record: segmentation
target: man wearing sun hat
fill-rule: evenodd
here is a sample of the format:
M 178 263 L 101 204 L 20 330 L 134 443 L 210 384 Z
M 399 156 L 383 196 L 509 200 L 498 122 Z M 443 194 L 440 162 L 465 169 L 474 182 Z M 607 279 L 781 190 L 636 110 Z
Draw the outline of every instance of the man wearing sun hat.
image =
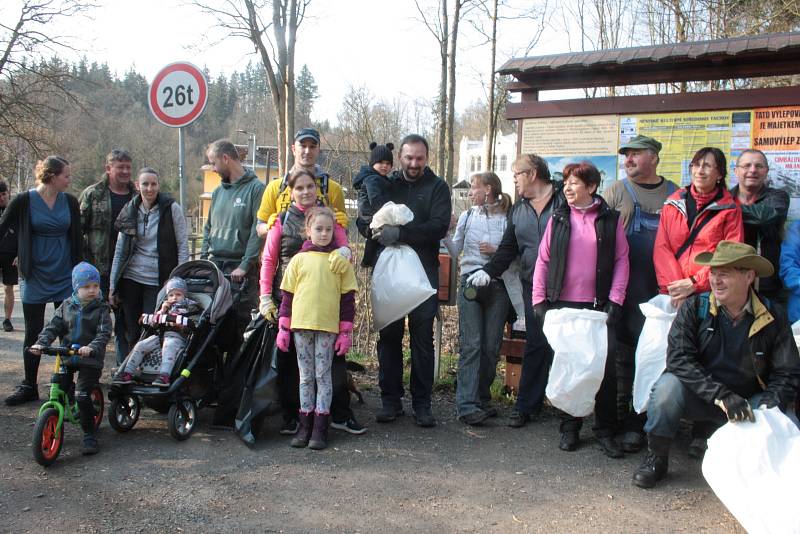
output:
M 723 424 L 727 420 L 733 422 L 754 421 L 753 407 L 778 407 L 785 412 L 793 404 L 800 382 L 800 359 L 787 318 L 782 309 L 763 298 L 752 287 L 758 277 L 770 276 L 774 271 L 773 265 L 747 244 L 721 240 L 714 253 L 706 252 L 697 255 L 694 260 L 697 264 L 710 266 L 710 293 L 690 296 L 680 308 L 669 333 L 666 369 L 651 391 L 646 426 L 649 451 L 643 463 L 634 473 L 633 483 L 639 487 L 650 488 L 666 475 L 670 444 L 677 431 L 681 418 Z

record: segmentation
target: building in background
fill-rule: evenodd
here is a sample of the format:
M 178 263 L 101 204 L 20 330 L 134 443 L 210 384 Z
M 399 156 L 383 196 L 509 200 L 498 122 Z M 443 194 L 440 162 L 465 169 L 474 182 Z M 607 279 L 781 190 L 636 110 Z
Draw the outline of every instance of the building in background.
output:
M 495 141 L 494 154 L 494 162 L 488 170 L 493 170 L 500 178 L 504 192 L 509 194 L 513 199 L 515 195 L 511 166 L 517 154 L 517 133 L 505 135 L 498 135 Z M 473 174 L 487 170 L 484 162 L 487 139 L 485 134 L 481 140 L 470 140 L 466 136 L 462 138 L 459 148 L 458 182 L 465 181 L 468 185 L 470 178 Z

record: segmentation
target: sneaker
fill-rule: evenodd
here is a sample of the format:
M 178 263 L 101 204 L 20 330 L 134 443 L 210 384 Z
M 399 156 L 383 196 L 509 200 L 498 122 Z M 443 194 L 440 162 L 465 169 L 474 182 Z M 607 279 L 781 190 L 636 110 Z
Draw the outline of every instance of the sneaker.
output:
M 643 434 L 635 431 L 629 431 L 624 433 L 620 444 L 623 451 L 627 453 L 635 453 L 640 451 L 645 446 L 645 438 Z
M 498 416 L 499 414 L 497 408 L 490 404 L 486 404 L 481 407 L 482 410 L 487 414 L 487 418 L 494 418 Z
M 382 423 L 386 423 L 395 421 L 398 417 L 404 415 L 404 411 L 402 407 L 398 408 L 393 407 L 384 405 L 376 414 L 375 418 L 377 422 Z
M 99 449 L 97 440 L 95 436 L 91 434 L 85 434 L 83 440 L 81 451 L 82 455 L 93 455 L 98 453 Z
M 579 444 L 579 436 L 578 432 L 574 431 L 566 431 L 561 433 L 559 445 L 559 449 L 566 451 L 575 451 Z
M 414 411 L 414 421 L 417 426 L 424 428 L 428 428 L 435 427 L 437 423 L 430 409 L 431 408 L 421 408 Z
M 170 378 L 168 374 L 160 374 L 152 383 L 153 386 L 162 387 L 169 387 L 170 383 Z
M 112 383 L 118 385 L 124 385 L 131 384 L 133 380 L 133 377 L 131 373 L 123 372 L 114 379 Z
M 10 320 L 8 318 L 3 321 L 3 330 L 6 332 L 10 332 L 14 331 L 14 328 Z
M 22 404 L 27 402 L 39 400 L 38 386 L 34 385 L 33 386 L 22 382 L 21 384 L 17 385 L 15 391 L 5 399 L 5 404 L 8 406 L 13 406 Z
M 509 417 L 508 426 L 514 428 L 520 428 L 524 426 L 531 421 L 531 416 L 527 413 L 519 411 L 515 409 L 511 413 Z
M 332 421 L 330 426 L 335 429 L 342 430 L 347 432 L 351 434 L 358 435 L 365 433 L 367 429 L 363 426 L 356 420 L 354 416 L 352 416 L 344 422 L 338 422 Z
M 694 438 L 690 443 L 688 450 L 688 456 L 694 459 L 703 460 L 705 453 L 707 449 L 707 440 L 702 438 Z
M 601 447 L 605 455 L 610 458 L 615 458 L 615 459 L 624 457 L 623 451 L 617 443 L 610 435 L 606 437 L 598 437 L 597 440 Z
M 480 409 L 458 417 L 458 420 L 463 423 L 472 426 L 480 426 L 490 417 L 486 411 Z
M 297 433 L 299 426 L 299 422 L 297 418 L 284 418 L 283 424 L 279 431 L 280 435 L 294 435 Z
M 655 486 L 657 482 L 664 478 L 668 469 L 668 457 L 657 455 L 649 451 L 640 467 L 634 473 L 632 483 L 640 488 L 651 488 Z

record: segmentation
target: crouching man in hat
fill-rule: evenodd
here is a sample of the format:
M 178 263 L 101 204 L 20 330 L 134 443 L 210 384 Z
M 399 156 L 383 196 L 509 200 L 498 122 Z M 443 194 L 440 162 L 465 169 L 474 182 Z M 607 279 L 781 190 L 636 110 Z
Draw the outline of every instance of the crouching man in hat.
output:
M 680 308 L 669 333 L 666 369 L 652 389 L 647 410 L 647 422 L 644 428 L 648 437 L 649 451 L 643 463 L 633 474 L 633 484 L 649 489 L 666 475 L 670 444 L 678 429 L 681 418 L 696 421 L 708 421 L 716 423 L 754 421 L 753 407 L 778 407 L 785 412 L 793 403 L 800 381 L 800 359 L 786 315 L 781 309 L 759 295 L 753 287 L 754 279 L 772 275 L 774 268 L 770 262 L 757 254 L 754 248 L 746 244 L 721 240 L 713 254 L 709 252 L 699 253 L 694 260 L 697 264 L 710 267 L 711 292 L 690 296 Z M 796 421 L 795 413 L 788 413 Z

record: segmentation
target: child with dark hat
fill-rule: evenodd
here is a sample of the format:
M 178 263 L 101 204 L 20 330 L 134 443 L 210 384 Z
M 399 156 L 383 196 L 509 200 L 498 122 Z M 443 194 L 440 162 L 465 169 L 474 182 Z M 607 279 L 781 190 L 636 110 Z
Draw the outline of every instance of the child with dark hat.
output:
M 95 412 L 90 393 L 98 383 L 102 372 L 106 347 L 112 332 L 109 305 L 103 300 L 100 288 L 100 272 L 92 265 L 82 261 L 72 269 L 72 282 L 73 294 L 61 304 L 47 326 L 42 330 L 35 345 L 31 346 L 29 350 L 33 355 L 40 355 L 42 348 L 48 346 L 59 336 L 64 347 L 79 345 L 78 354 L 67 359 L 67 366 L 73 372 L 77 370 L 76 400 L 79 408 L 79 416 L 81 427 L 84 432 L 82 451 L 83 455 L 96 454 L 98 450 L 94 420 Z
M 362 166 L 358 174 L 353 180 L 353 186 L 358 192 L 358 216 L 356 223 L 359 231 L 367 240 L 361 266 L 371 266 L 379 246 L 376 241 L 371 240 L 369 225 L 373 216 L 389 199 L 389 192 L 390 182 L 388 175 L 393 166 L 393 152 L 394 146 L 391 142 L 381 146 L 373 141 L 369 146 L 370 150 L 369 165 Z

